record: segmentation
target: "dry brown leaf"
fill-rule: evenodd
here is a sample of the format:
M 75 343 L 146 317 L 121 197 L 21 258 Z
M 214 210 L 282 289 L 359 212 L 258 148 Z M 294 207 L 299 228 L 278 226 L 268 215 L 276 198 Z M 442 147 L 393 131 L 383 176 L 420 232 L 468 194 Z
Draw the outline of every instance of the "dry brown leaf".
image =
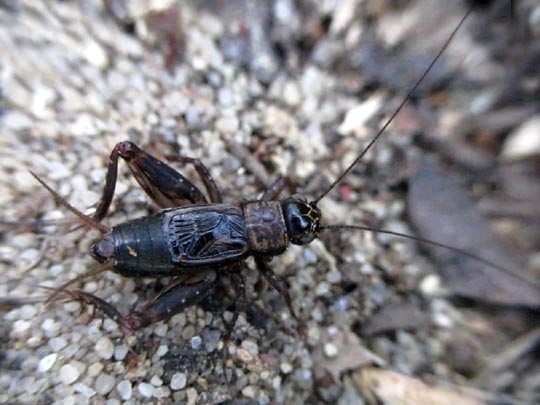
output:
M 369 367 L 367 367 L 358 371 L 353 374 L 353 379 L 358 389 L 369 403 L 381 403 L 391 405 L 454 405 L 458 404 L 463 405 L 478 405 L 487 404 L 484 400 L 474 397 L 470 394 L 449 389 L 431 386 L 419 380 L 396 372 Z
M 351 332 L 336 334 L 335 339 L 328 343 L 335 344 L 338 350 L 336 356 L 326 360 L 321 363 L 322 367 L 328 370 L 336 381 L 339 379 L 341 373 L 347 370 L 356 369 L 361 366 L 375 364 L 382 365 L 384 361 L 364 346 L 358 336 Z

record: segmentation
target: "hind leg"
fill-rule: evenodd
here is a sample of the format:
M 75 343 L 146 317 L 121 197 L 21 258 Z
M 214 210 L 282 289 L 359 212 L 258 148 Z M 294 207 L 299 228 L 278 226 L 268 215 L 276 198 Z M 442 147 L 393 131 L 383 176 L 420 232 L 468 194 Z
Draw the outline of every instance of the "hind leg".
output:
M 118 174 L 118 157 L 123 158 L 136 179 L 149 197 L 161 208 L 176 207 L 191 204 L 204 204 L 209 202 L 204 194 L 188 179 L 164 162 L 152 156 L 131 142 L 125 141 L 117 144 L 112 151 L 109 160 L 102 197 L 93 216 L 95 220 L 100 221 L 105 217 L 113 198 Z M 197 159 L 179 157 L 178 161 L 193 164 L 206 187 L 210 196 L 210 201 L 214 203 L 221 202 L 221 197 L 218 189 L 207 168 Z
M 139 309 L 132 312 L 126 316 L 122 315 L 114 306 L 95 295 L 78 290 L 57 289 L 53 296 L 67 298 L 78 301 L 86 305 L 91 305 L 111 319 L 118 323 L 124 332 L 129 334 L 157 322 L 167 320 L 176 314 L 181 312 L 190 306 L 197 304 L 214 291 L 217 275 L 215 271 L 209 270 L 184 277 L 167 288 Z

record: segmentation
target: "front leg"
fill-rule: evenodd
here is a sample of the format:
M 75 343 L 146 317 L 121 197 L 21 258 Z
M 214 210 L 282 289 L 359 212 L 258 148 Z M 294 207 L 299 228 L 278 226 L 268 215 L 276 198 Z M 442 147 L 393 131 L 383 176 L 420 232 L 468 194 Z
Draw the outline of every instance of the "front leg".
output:
M 305 325 L 302 320 L 298 317 L 292 305 L 292 301 L 289 294 L 287 286 L 284 280 L 280 277 L 274 273 L 270 266 L 268 266 L 266 257 L 259 256 L 255 256 L 255 261 L 258 268 L 261 273 L 266 280 L 283 298 L 288 308 L 290 313 L 297 323 L 297 328 L 298 332 L 301 336 L 305 336 L 306 329 Z

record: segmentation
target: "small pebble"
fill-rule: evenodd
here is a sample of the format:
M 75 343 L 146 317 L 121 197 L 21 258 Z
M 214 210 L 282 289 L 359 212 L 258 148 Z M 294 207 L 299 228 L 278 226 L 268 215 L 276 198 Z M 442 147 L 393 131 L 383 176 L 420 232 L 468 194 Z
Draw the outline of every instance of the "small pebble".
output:
M 312 249 L 306 248 L 304 251 L 304 257 L 307 263 L 314 263 L 317 261 L 317 257 L 315 253 Z
M 94 386 L 97 393 L 104 395 L 108 394 L 114 387 L 116 382 L 114 377 L 110 375 L 106 374 L 100 374 L 96 379 Z
M 253 355 L 247 350 L 241 347 L 240 347 L 236 349 L 236 357 L 241 361 L 246 364 L 251 363 L 254 359 Z
M 118 393 L 121 399 L 126 400 L 127 400 L 131 399 L 132 395 L 132 387 L 131 382 L 127 380 L 124 380 L 117 384 L 116 390 Z
M 182 338 L 186 340 L 191 339 L 193 336 L 195 332 L 195 330 L 193 326 L 191 325 L 187 325 L 182 332 Z
M 62 337 L 54 337 L 49 340 L 49 345 L 54 352 L 58 352 L 67 346 L 68 342 Z
M 48 355 L 41 359 L 38 365 L 38 371 L 43 373 L 46 372 L 51 369 L 55 362 L 56 362 L 58 355 L 57 353 L 52 353 Z
M 169 350 L 167 345 L 160 345 L 157 351 L 156 350 L 156 354 L 158 357 L 162 357 L 169 352 L 167 351 Z
M 285 374 L 290 374 L 293 369 L 292 365 L 290 363 L 286 362 L 282 363 L 281 363 L 280 367 L 281 371 Z
M 87 374 L 91 377 L 94 377 L 100 374 L 104 367 L 102 363 L 96 362 L 89 366 Z
M 190 344 L 191 342 L 191 347 L 196 350 L 200 348 L 202 341 L 201 337 L 199 336 L 195 336 L 191 339 Z
M 183 373 L 175 373 L 171 379 L 170 388 L 173 390 L 179 390 L 183 389 L 186 385 L 187 379 L 186 375 Z
M 107 360 L 111 358 L 113 356 L 115 347 L 114 346 L 113 342 L 107 337 L 102 337 L 96 342 L 95 347 L 95 353 L 101 358 Z
M 244 349 L 248 350 L 251 354 L 255 356 L 258 355 L 259 351 L 258 345 L 257 342 L 251 339 L 246 339 L 242 341 L 241 345 Z
M 81 383 L 77 383 L 75 384 L 74 385 L 74 391 L 79 393 L 83 395 L 84 397 L 89 398 L 95 395 L 96 391 L 89 387 Z
M 151 378 L 150 382 L 153 386 L 157 387 L 162 385 L 163 383 L 163 382 L 158 376 L 155 375 Z
M 338 353 L 338 348 L 332 343 L 326 343 L 324 346 L 324 352 L 327 357 L 335 357 Z
M 154 397 L 160 399 L 169 397 L 171 393 L 168 387 L 165 386 L 155 387 L 153 394 Z
M 188 388 L 186 391 L 188 400 L 188 404 L 196 404 L 199 395 L 195 388 Z
M 242 389 L 242 395 L 246 396 L 245 397 L 254 399 L 257 395 L 259 390 L 258 388 L 252 385 L 248 385 Z
M 86 60 L 95 66 L 101 69 L 106 67 L 108 65 L 109 59 L 107 54 L 104 48 L 94 41 L 89 41 L 85 44 L 82 44 L 81 49 Z
M 317 296 L 322 296 L 328 294 L 330 290 L 330 284 L 324 281 L 317 285 L 315 292 Z
M 258 398 L 259 405 L 266 405 L 270 403 L 271 401 L 269 397 L 266 393 L 262 392 L 261 393 Z
M 152 397 L 154 391 L 154 387 L 150 384 L 145 382 L 141 382 L 137 387 L 138 390 L 140 394 L 144 397 L 148 398 Z
M 25 334 L 29 331 L 31 327 L 31 323 L 30 321 L 22 320 L 16 320 L 12 325 L 12 333 L 16 336 L 21 336 Z
M 114 354 L 114 356 L 115 360 L 120 361 L 124 360 L 129 350 L 129 348 L 127 345 L 123 344 L 120 345 L 115 347 Z
M 221 335 L 220 331 L 215 330 L 213 330 L 205 334 L 205 342 L 206 350 L 210 352 L 216 349 L 217 346 L 219 342 Z
M 167 333 L 168 329 L 168 325 L 164 323 L 160 323 L 154 330 L 154 332 L 157 336 L 161 337 L 165 337 Z
M 65 364 L 67 365 L 62 366 L 59 372 L 60 381 L 64 384 L 69 385 L 75 382 L 79 377 L 79 370 L 74 365 L 70 364 Z
M 29 320 L 35 316 L 37 312 L 37 306 L 25 305 L 20 309 L 20 317 L 23 319 Z
M 59 324 L 54 320 L 50 318 L 47 318 L 42 322 L 41 326 L 42 330 L 46 332 L 50 336 L 52 336 L 58 332 L 59 328 Z
M 239 122 L 237 118 L 235 117 L 222 117 L 216 121 L 215 126 L 217 130 L 225 134 L 233 134 L 237 132 L 239 128 Z

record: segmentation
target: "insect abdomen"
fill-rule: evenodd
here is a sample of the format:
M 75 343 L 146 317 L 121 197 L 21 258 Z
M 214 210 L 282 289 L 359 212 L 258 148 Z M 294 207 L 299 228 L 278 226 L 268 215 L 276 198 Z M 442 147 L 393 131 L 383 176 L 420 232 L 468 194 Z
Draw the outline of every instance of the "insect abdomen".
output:
M 115 271 L 123 275 L 131 277 L 154 277 L 157 275 L 166 275 L 174 273 L 176 269 L 171 259 L 166 242 L 166 237 L 163 232 L 161 215 L 154 215 L 137 219 L 117 226 L 113 228 L 114 253 L 114 257 L 116 261 Z

